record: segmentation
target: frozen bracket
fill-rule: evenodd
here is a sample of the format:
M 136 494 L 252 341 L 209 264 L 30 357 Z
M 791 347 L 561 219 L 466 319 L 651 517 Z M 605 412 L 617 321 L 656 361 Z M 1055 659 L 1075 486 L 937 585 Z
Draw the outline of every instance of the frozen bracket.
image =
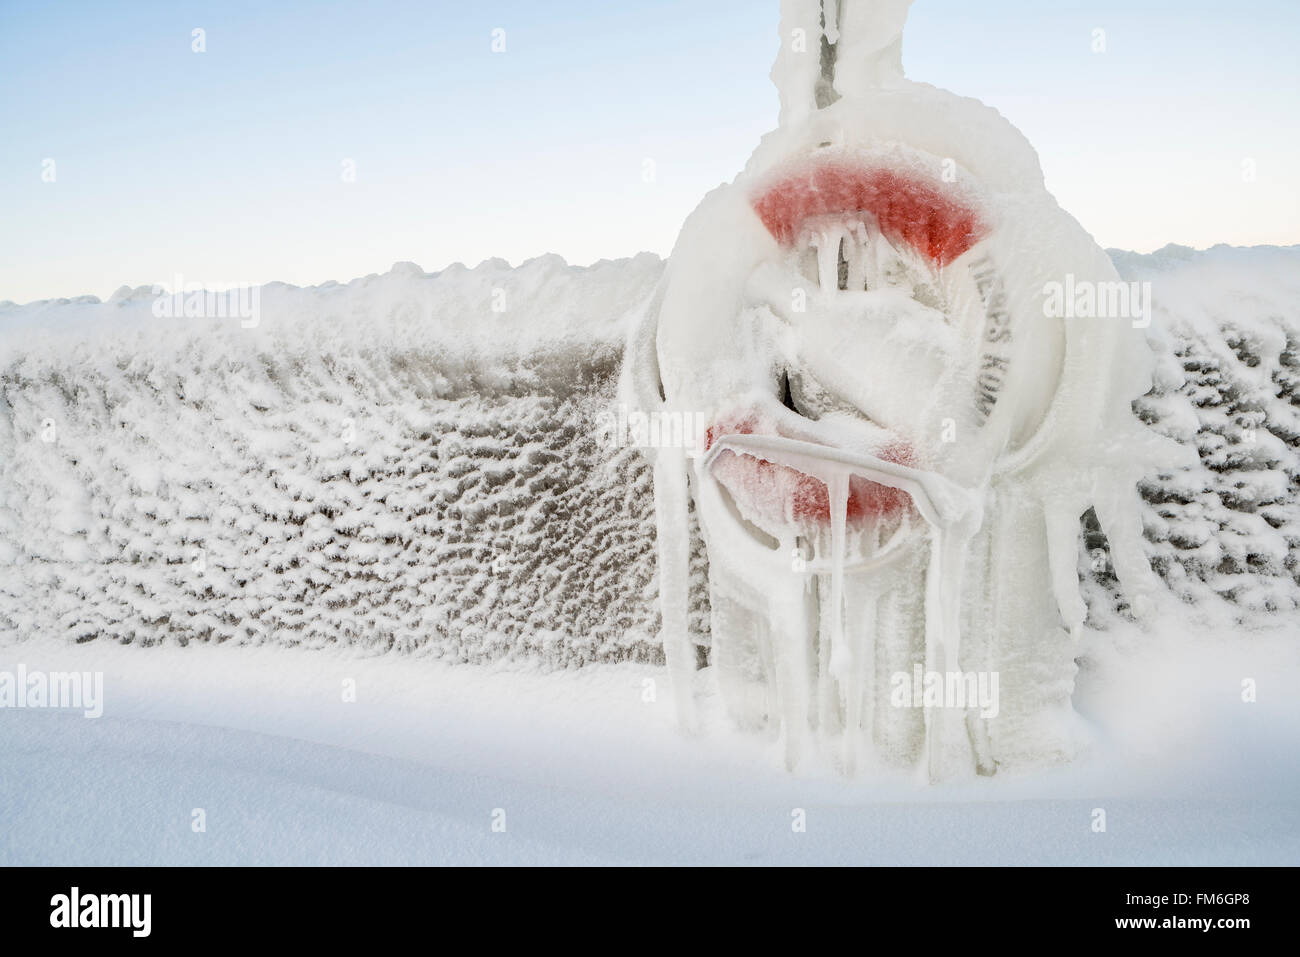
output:
M 904 491 L 912 498 L 922 516 L 936 529 L 972 534 L 982 525 L 983 497 L 977 490 L 964 488 L 935 473 L 888 461 L 872 456 L 784 437 L 738 433 L 724 435 L 715 440 L 706 454 L 696 460 L 697 471 L 705 473 L 724 450 L 747 455 L 792 468 L 823 481 L 829 488 L 838 475 L 847 470 L 877 483 Z

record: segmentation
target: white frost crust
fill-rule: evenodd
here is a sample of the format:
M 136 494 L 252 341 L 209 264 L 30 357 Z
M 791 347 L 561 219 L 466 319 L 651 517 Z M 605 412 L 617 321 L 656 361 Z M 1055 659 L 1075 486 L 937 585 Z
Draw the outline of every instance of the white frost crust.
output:
M 1155 435 L 1133 416 L 1130 404 L 1150 389 L 1154 360 L 1143 331 L 1124 320 L 1066 320 L 1044 314 L 1044 292 L 1050 282 L 1108 283 L 1119 279 L 1114 267 L 1088 234 L 1047 194 L 1036 155 L 1024 137 L 993 109 L 902 77 L 898 51 L 908 3 L 842 4 L 835 19 L 835 102 L 816 110 L 815 46 L 798 55 L 787 41 L 793 30 L 821 18 L 818 3 L 790 0 L 783 5 L 782 45 L 773 74 L 783 101 L 780 128 L 765 137 L 738 180 L 709 194 L 686 222 L 670 260 L 655 328 L 656 366 L 670 409 L 712 410 L 761 386 L 773 365 L 808 362 L 818 376 L 836 376 L 816 355 L 819 330 L 795 328 L 778 301 L 762 302 L 762 289 L 780 289 L 780 281 L 761 277 L 786 255 L 759 220 L 752 203 L 759 192 L 813 157 L 900 171 L 947 187 L 981 212 L 988 235 L 938 272 L 952 320 L 971 343 L 980 343 L 988 309 L 988 290 L 972 293 L 969 276 L 981 260 L 996 272 L 1014 334 L 1009 367 L 991 416 L 973 423 L 961 402 L 960 383 L 970 367 L 956 361 L 929 394 L 917 390 L 916 345 L 901 346 L 896 362 L 873 365 L 842 337 L 821 350 L 835 368 L 871 368 L 858 408 L 882 393 L 908 396 L 913 434 L 953 418 L 966 433 L 933 466 L 984 500 L 985 525 L 959 538 L 932 532 L 923 595 L 912 602 L 911 621 L 924 620 L 926 670 L 969 670 L 958 635 L 964 622 L 989 630 L 975 642 L 989 668 L 1015 672 L 1004 685 L 1017 689 L 1019 706 L 971 731 L 969 744 L 949 715 L 925 709 L 928 773 L 935 780 L 965 766 L 1058 759 L 1077 748 L 1068 705 L 1074 665 L 1069 636 L 1078 634 L 1087 611 L 1078 584 L 1079 517 L 1092 506 L 1110 539 L 1113 565 L 1135 611 L 1145 608 L 1154 579 L 1143 552 L 1137 481 L 1144 475 L 1190 464 L 1195 454 Z M 792 762 L 808 720 L 826 736 L 861 692 L 853 690 L 862 652 L 844 638 L 877 603 L 844 608 L 845 585 L 842 479 L 829 475 L 831 572 L 802 595 L 783 603 L 778 571 L 728 559 L 726 553 L 753 554 L 755 545 L 728 532 L 731 519 L 697 474 L 698 503 L 718 592 L 737 606 L 713 622 L 715 649 L 764 621 L 777 669 L 768 675 Z M 1012 552 L 1016 566 L 1042 574 L 1048 605 L 1013 594 L 1025 585 L 989 571 L 988 556 Z M 834 236 L 815 238 L 820 308 L 833 311 Z M 813 686 L 798 685 L 787 645 L 816 651 L 827 662 Z M 844 441 L 828 424 L 813 423 L 827 445 Z M 973 614 L 976 604 L 998 609 L 990 620 Z M 835 381 L 841 395 L 858 395 L 842 378 Z M 888 688 L 877 674 L 872 694 L 878 698 Z M 841 744 L 846 766 L 857 749 Z M 1003 521 L 997 508 L 1014 511 L 1014 522 Z M 783 559 L 792 543 L 782 539 L 777 554 Z M 963 580 L 980 583 L 980 593 L 962 587 Z

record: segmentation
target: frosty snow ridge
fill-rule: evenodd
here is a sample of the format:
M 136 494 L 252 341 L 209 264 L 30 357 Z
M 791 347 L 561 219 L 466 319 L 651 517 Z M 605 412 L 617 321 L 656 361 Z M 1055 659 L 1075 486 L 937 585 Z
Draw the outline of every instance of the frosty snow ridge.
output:
M 260 303 L 261 287 L 247 283 L 215 283 L 185 282 L 182 275 L 176 274 L 170 287 L 161 283 L 153 284 L 151 292 L 156 297 L 150 308 L 155 318 L 239 318 L 241 328 L 252 329 L 259 325 L 261 316 Z M 228 287 L 219 291 L 205 289 L 205 285 L 223 286 Z
M 36 708 L 81 709 L 85 718 L 99 718 L 103 712 L 103 672 L 57 672 L 28 671 L 25 664 L 19 663 L 15 672 L 0 671 L 0 708 Z

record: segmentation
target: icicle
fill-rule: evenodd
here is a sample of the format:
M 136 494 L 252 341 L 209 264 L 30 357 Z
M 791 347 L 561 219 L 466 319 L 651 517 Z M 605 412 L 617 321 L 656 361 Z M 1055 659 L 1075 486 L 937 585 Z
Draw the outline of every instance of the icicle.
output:
M 931 552 L 926 577 L 924 609 L 925 619 L 925 656 L 924 669 L 927 674 L 935 674 L 941 670 L 943 651 L 943 626 L 940 615 L 941 601 L 941 562 L 942 546 L 936 531 L 931 541 Z M 927 704 L 923 709 L 925 733 L 925 758 L 926 780 L 931 783 L 939 779 L 940 743 L 940 719 Z
M 866 231 L 862 224 L 856 224 L 849 234 L 845 238 L 845 242 L 848 247 L 848 266 L 847 288 L 853 291 L 863 291 L 867 285 L 867 272 L 866 257 L 870 251 L 867 245 Z
M 776 699 L 781 711 L 781 722 L 787 770 L 794 769 L 802 756 L 808 726 L 812 680 L 809 645 L 806 639 L 806 621 L 802 621 L 803 609 L 793 610 L 788 604 L 775 601 L 768 604 L 768 620 L 771 624 L 770 646 L 776 689 Z
M 846 623 L 851 660 L 856 663 L 844 688 L 845 706 L 845 721 L 841 752 L 843 769 L 849 775 L 856 773 L 859 753 L 864 744 L 869 747 L 872 739 L 875 692 L 875 642 L 877 630 L 877 601 L 880 584 L 878 577 L 872 576 L 851 580 L 846 578 L 846 603 L 855 610 L 857 618 Z
M 844 638 L 843 601 L 848 489 L 848 472 L 837 468 L 826 482 L 831 528 L 829 573 L 819 576 L 819 656 L 818 695 L 819 732 L 825 742 L 836 728 L 846 689 L 851 682 L 852 656 Z
M 962 585 L 965 556 L 971 533 L 958 527 L 936 528 L 932 530 L 930 559 L 926 579 L 925 614 L 926 672 L 937 674 L 960 670 L 960 628 L 963 590 Z M 946 770 L 943 760 L 946 749 L 958 743 L 952 730 L 961 723 L 953 719 L 958 712 L 950 708 L 940 708 L 937 715 L 928 706 L 925 710 L 927 769 L 928 779 L 933 782 L 943 777 Z
M 1148 617 L 1152 603 L 1152 596 L 1158 589 L 1158 582 L 1145 556 L 1142 522 L 1139 506 L 1140 498 L 1131 484 L 1125 487 L 1111 485 L 1095 496 L 1094 509 L 1110 547 L 1110 560 L 1135 616 L 1140 619 Z
M 778 696 L 778 687 L 776 665 L 772 645 L 772 632 L 770 620 L 764 619 L 756 623 L 756 638 L 764 680 L 764 694 L 765 714 L 769 726 L 780 726 L 780 702 Z M 787 753 L 787 767 L 792 766 Z
M 831 524 L 831 563 L 830 616 L 831 622 L 830 641 L 830 673 L 832 678 L 842 689 L 850 678 L 852 666 L 851 652 L 845 645 L 843 633 L 843 604 L 845 547 L 849 477 L 848 470 L 837 468 L 827 486 Z
M 832 227 L 828 227 L 818 232 L 816 239 L 818 262 L 818 276 L 822 292 L 838 290 L 839 258 L 841 231 Z
M 837 693 L 831 671 L 830 659 L 833 642 L 832 607 L 825 598 L 829 584 L 827 575 L 820 575 L 817 580 L 818 588 L 818 629 L 817 636 L 818 658 L 817 696 L 818 716 L 818 732 L 824 742 L 829 737 L 836 722 L 835 712 Z
M 860 228 L 859 238 L 861 250 L 864 288 L 870 291 L 882 288 L 881 283 L 882 270 L 880 259 L 882 245 L 888 246 L 871 225 L 864 224 Z
M 1088 610 L 1080 594 L 1078 566 L 1078 541 L 1080 533 L 1079 513 L 1066 502 L 1050 501 L 1044 504 L 1044 518 L 1046 527 L 1048 559 L 1054 594 L 1064 623 L 1074 639 L 1079 637 Z
M 684 730 L 693 731 L 697 728 L 693 689 L 695 657 L 689 634 L 689 535 L 686 462 L 682 449 L 666 449 L 656 458 L 654 470 L 658 554 L 659 590 L 663 647 L 680 725 Z

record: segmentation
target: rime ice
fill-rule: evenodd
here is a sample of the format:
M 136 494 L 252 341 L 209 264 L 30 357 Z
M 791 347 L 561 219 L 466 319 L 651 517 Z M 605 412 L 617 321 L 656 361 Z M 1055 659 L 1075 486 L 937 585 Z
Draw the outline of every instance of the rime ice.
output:
M 710 416 L 709 454 L 654 453 L 664 642 L 683 720 L 693 721 L 693 642 L 686 629 L 688 510 L 693 502 L 708 551 L 713 673 L 731 715 L 743 725 L 778 729 L 791 768 L 811 745 L 829 752 L 850 772 L 864 761 L 916 766 L 927 780 L 1067 759 L 1081 747 L 1071 705 L 1076 637 L 1086 615 L 1077 572 L 1081 516 L 1092 507 L 1110 541 L 1113 565 L 1134 609 L 1142 609 L 1154 578 L 1142 552 L 1137 480 L 1191 458 L 1135 419 L 1130 404 L 1149 390 L 1154 359 L 1141 331 L 1124 322 L 1068 322 L 1044 314 L 1042 290 L 1054 281 L 1105 283 L 1119 279 L 1106 255 L 1045 190 L 1036 157 L 1022 136 L 991 108 L 903 78 L 900 49 L 907 2 L 788 0 L 782 5 L 781 46 L 772 74 L 781 98 L 781 126 L 766 136 L 736 181 L 709 194 L 683 227 L 660 289 L 630 336 L 621 397 L 634 406 Z M 1000 708 L 890 706 L 889 676 L 918 670 L 998 679 Z

